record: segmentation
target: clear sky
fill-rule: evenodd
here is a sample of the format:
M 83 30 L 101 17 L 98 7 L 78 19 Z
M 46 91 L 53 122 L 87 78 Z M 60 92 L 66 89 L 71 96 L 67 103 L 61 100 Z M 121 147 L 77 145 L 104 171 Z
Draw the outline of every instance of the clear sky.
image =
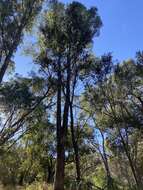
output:
M 141 50 L 143 50 L 143 22 L 142 24 L 143 18 L 143 0 L 80 0 L 78 1 L 89 7 L 91 6 L 95 6 L 98 8 L 99 14 L 100 15 L 103 22 L 103 26 L 101 30 L 100 36 L 94 40 L 94 51 L 96 55 L 101 55 L 108 52 L 112 52 L 114 59 L 122 60 L 132 58 L 136 57 L 135 56 L 136 51 Z M 29 57 L 21 56 L 20 49 L 16 54 L 15 58 L 16 66 L 16 72 L 22 74 L 22 75 L 26 75 L 26 73 L 30 72 L 33 67 L 34 70 L 34 66 L 32 65 L 32 61 Z M 63 2 L 67 3 L 72 2 L 71 0 L 60 0 Z

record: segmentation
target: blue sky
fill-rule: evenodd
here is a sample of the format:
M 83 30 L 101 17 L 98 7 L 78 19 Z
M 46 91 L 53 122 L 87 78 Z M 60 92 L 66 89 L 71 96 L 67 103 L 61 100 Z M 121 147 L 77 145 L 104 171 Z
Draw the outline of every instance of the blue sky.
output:
M 100 15 L 103 22 L 103 26 L 101 30 L 100 36 L 94 40 L 94 53 L 97 55 L 101 55 L 108 52 L 112 52 L 114 59 L 118 59 L 120 61 L 135 57 L 135 53 L 139 50 L 143 50 L 143 23 L 142 25 L 143 17 L 143 0 L 80 0 L 78 1 L 89 7 L 92 6 L 96 6 L 98 9 Z M 21 54 L 21 50 L 19 49 L 15 56 L 16 68 L 16 72 L 22 75 L 27 75 L 31 70 L 35 68 L 30 57 L 22 56 Z M 68 3 L 73 1 L 69 0 L 62 0 L 62 2 Z

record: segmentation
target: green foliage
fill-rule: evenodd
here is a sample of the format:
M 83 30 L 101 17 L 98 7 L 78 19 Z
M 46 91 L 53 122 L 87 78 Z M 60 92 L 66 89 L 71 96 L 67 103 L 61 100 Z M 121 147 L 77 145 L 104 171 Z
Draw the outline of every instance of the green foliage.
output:
M 25 190 L 43 190 L 45 188 L 46 189 L 47 188 L 49 190 L 53 190 L 52 185 L 40 182 L 35 182 L 25 188 Z
M 10 184 L 8 185 L 13 185 L 17 184 L 20 170 L 19 170 L 21 162 L 20 156 L 18 150 L 17 152 L 16 147 L 13 147 L 10 152 L 6 153 L 6 152 L 1 155 L 0 158 L 0 179 L 1 183 L 5 185 Z
M 31 25 L 31 20 L 32 22 L 35 16 L 39 11 L 42 5 L 42 1 L 40 0 L 32 1 L 34 0 L 28 0 L 22 1 L 16 0 L 10 1 L 6 0 L 2 0 L 0 3 L 0 26 L 1 24 L 0 30 L 2 35 L 1 36 L 1 46 L 0 48 L 3 52 L 4 54 L 4 51 L 8 53 L 8 51 L 13 50 L 14 47 L 14 51 L 16 50 L 17 46 L 21 40 L 22 35 L 23 37 L 23 32 L 22 30 L 26 27 L 32 26 Z
M 65 143 L 62 151 L 65 152 L 65 181 L 64 185 L 66 190 L 90 190 L 94 189 L 101 190 L 141 190 L 143 185 L 142 181 L 143 175 L 143 142 L 142 138 L 143 110 L 143 52 L 138 52 L 135 60 L 128 60 L 116 65 L 113 62 L 112 55 L 108 53 L 96 58 L 91 50 L 93 37 L 98 37 L 102 23 L 96 7 L 87 8 L 82 4 L 78 2 L 73 2 L 66 5 L 57 1 L 50 1 L 48 9 L 44 13 L 41 21 L 36 46 L 36 51 L 34 50 L 34 62 L 38 65 L 39 73 L 31 73 L 31 78 L 23 78 L 18 76 L 14 79 L 3 83 L 0 87 L 0 152 L 0 181 L 7 189 L 18 188 L 29 190 L 41 190 L 48 187 L 48 190 L 52 189 L 54 180 L 56 159 L 57 155 L 56 148 L 57 141 L 60 133 L 60 143 Z M 0 57 L 1 71 L 6 62 L 11 69 L 14 65 L 12 58 L 13 54 L 17 51 L 17 47 L 22 41 L 24 34 L 24 30 L 30 30 L 32 26 L 35 17 L 39 12 L 42 6 L 42 0 L 15 0 L 11 1 L 5 0 L 0 0 Z M 56 110 L 58 85 L 60 85 L 61 101 L 61 122 L 60 131 L 56 136 L 56 124 L 55 119 L 58 113 Z M 81 174 L 80 179 L 77 179 L 76 163 L 73 136 L 78 148 L 79 165 Z M 73 126 L 74 130 L 72 134 L 71 128 L 70 118 L 72 114 L 67 112 L 67 119 L 65 116 L 66 109 L 72 102 L 72 106 L 74 119 Z M 69 120 L 66 127 L 63 120 Z M 61 78 L 58 75 L 60 70 Z M 80 87 L 83 93 L 79 92 Z
M 9 82 L 5 83 L 4 85 L 0 87 L 1 101 L 6 105 L 7 109 L 12 109 L 14 104 L 15 106 L 18 109 L 25 109 L 29 107 L 32 103 L 33 100 L 34 102 L 34 97 L 30 91 L 29 86 L 28 84 L 30 80 L 28 80 L 17 78 L 19 79 Z
M 31 23 L 35 20 L 34 19 L 41 9 L 43 0 L 11 0 L 13 1 L 5 0 L 1 0 L 0 3 L 0 83 L 1 83 L 7 70 L 9 70 L 9 71 L 14 68 L 15 63 L 12 59 L 18 47 L 22 41 L 24 35 L 24 31 L 27 30 L 31 29 L 33 24 Z

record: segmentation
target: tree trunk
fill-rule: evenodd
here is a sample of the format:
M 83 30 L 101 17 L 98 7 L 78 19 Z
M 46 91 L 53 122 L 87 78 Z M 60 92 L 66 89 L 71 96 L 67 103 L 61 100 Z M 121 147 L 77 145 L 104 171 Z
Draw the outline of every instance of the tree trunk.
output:
M 57 154 L 56 169 L 55 177 L 54 186 L 54 190 L 64 190 L 64 175 L 65 159 L 65 151 L 64 144 L 64 140 L 60 138 L 61 139 L 57 139 Z
M 120 131 L 120 128 L 119 131 L 119 136 L 120 134 L 122 144 L 124 149 L 129 162 L 130 167 L 132 171 L 132 173 L 134 177 L 136 184 L 138 190 L 142 190 L 142 185 L 138 178 L 134 165 L 134 164 L 131 158 L 130 153 L 125 142 L 123 137 Z
M 24 173 L 23 172 L 20 174 L 19 185 L 22 186 L 23 186 L 24 177 Z
M 67 75 L 66 88 L 65 101 L 63 115 L 63 124 L 61 124 L 61 96 L 62 84 L 61 65 L 60 61 L 59 60 L 58 67 L 58 85 L 57 102 L 57 156 L 56 169 L 54 185 L 54 190 L 64 190 L 64 179 L 65 161 L 65 148 L 66 140 L 68 125 L 68 120 L 70 101 L 70 87 L 71 71 L 70 58 L 68 55 L 67 62 Z
M 110 189 L 114 189 L 112 190 L 116 189 L 114 187 L 113 180 L 111 174 L 109 165 L 108 160 L 106 153 L 105 144 L 105 138 L 103 133 L 101 129 L 99 128 L 98 128 L 100 132 L 102 139 L 102 152 L 101 152 L 99 147 L 99 150 L 100 154 L 103 161 L 104 166 L 106 171 L 107 179 L 107 188 Z
M 55 171 L 54 186 L 54 190 L 64 190 L 64 172 L 65 158 L 64 135 L 64 131 L 61 125 L 61 85 L 62 81 L 61 70 L 61 64 L 59 60 L 58 65 L 58 84 L 57 89 L 58 87 L 57 98 L 57 154 L 56 167 Z
M 73 146 L 75 157 L 76 172 L 77 183 L 78 182 L 79 183 L 81 179 L 80 166 L 79 151 L 78 144 L 75 138 L 74 126 L 74 122 L 73 113 L 72 103 L 70 103 L 70 110 L 71 122 L 71 126 L 70 124 L 71 130 L 72 140 Z
M 9 62 L 7 61 L 9 60 L 5 61 L 5 62 L 2 66 L 0 70 L 0 84 L 1 84 L 5 73 L 8 67 Z

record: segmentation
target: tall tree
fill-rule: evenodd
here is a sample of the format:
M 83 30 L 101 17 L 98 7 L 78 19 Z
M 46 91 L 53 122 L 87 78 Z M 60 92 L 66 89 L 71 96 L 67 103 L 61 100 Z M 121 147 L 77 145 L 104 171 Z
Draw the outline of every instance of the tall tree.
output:
M 40 10 L 41 9 L 43 0 L 15 0 L 11 1 L 7 0 L 1 0 L 0 3 L 0 83 L 2 82 L 3 78 L 8 67 L 12 66 L 13 63 L 12 58 L 17 49 L 18 45 L 21 43 L 24 33 L 24 29 L 26 29 L 30 28 L 35 17 Z
M 136 144 L 134 140 L 134 133 L 138 136 L 136 132 L 137 130 L 140 134 L 142 131 L 142 127 L 141 129 L 142 123 L 142 95 L 141 91 L 142 87 L 142 53 L 139 53 L 136 61 L 131 60 L 123 62 L 123 64 L 115 66 L 114 71 L 107 79 L 95 85 L 91 84 L 88 89 L 86 96 L 90 105 L 94 105 L 94 110 L 92 114 L 95 114 L 96 121 L 100 127 L 103 127 L 106 131 L 106 136 L 112 139 L 114 146 L 118 147 L 118 148 L 123 150 L 134 179 L 134 186 L 140 190 L 142 187 L 142 182 L 140 174 L 137 168 L 138 168 L 134 159 L 137 149 L 135 148 Z M 132 150 L 136 149 L 136 151 Z
M 73 92 L 75 89 L 73 88 L 81 70 L 88 61 L 91 55 L 89 45 L 92 41 L 93 37 L 99 35 L 99 30 L 102 24 L 96 8 L 88 9 L 80 3 L 74 2 L 66 6 L 57 2 L 52 3 L 50 8 L 48 14 L 45 15 L 45 21 L 41 29 L 41 37 L 40 39 L 41 51 L 37 60 L 45 70 L 46 72 L 49 70 L 53 72 L 53 76 L 57 82 L 57 110 L 56 114 L 57 126 L 57 158 L 55 178 L 54 189 L 57 190 L 64 190 L 64 178 L 65 156 L 65 151 L 66 139 L 69 122 L 69 118 L 70 104 L 73 103 Z

